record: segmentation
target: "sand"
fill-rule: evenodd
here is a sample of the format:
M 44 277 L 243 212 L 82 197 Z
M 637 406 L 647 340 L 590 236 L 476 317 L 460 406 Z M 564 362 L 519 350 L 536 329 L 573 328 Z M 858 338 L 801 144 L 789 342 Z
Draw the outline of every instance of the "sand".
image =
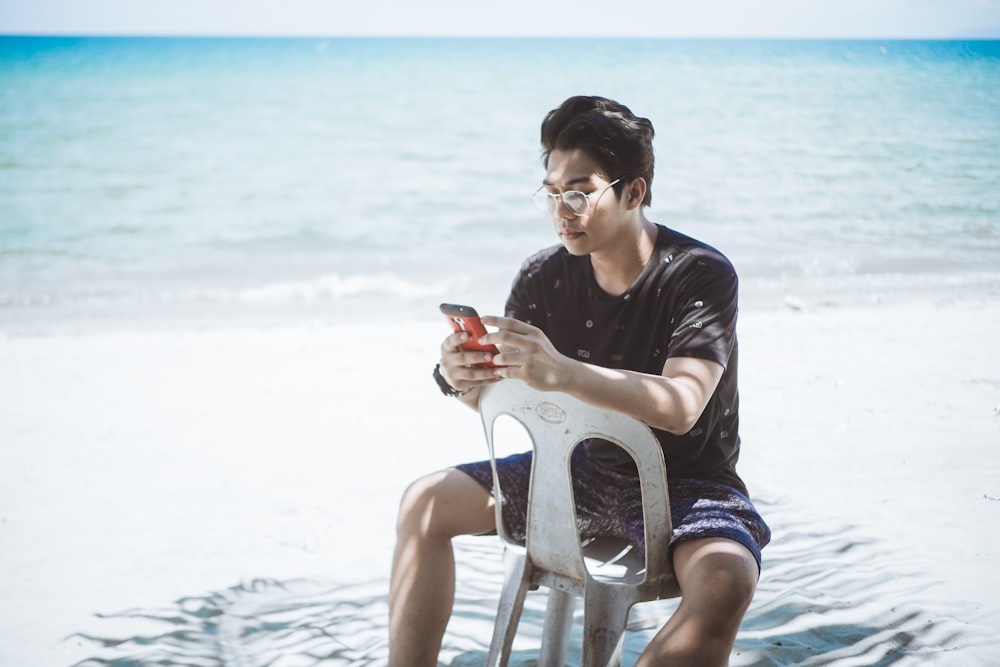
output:
M 385 604 L 396 504 L 407 482 L 422 472 L 484 455 L 477 415 L 438 394 L 429 375 L 444 324 L 433 318 L 389 328 L 362 324 L 129 328 L 0 335 L 0 592 L 0 666 L 146 665 L 167 659 L 185 665 L 379 665 L 385 662 Z M 1000 350 L 1000 288 L 980 285 L 973 294 L 938 293 L 868 304 L 802 303 L 745 311 L 741 317 L 742 474 L 774 531 L 759 590 L 734 650 L 732 665 L 993 665 L 1000 655 Z M 458 542 L 461 583 L 441 662 L 450 665 L 482 664 L 499 584 L 499 548 L 494 539 L 475 538 Z M 670 602 L 647 605 L 634 612 L 626 665 L 672 608 Z M 516 665 L 532 660 L 541 601 L 533 598 L 516 648 Z

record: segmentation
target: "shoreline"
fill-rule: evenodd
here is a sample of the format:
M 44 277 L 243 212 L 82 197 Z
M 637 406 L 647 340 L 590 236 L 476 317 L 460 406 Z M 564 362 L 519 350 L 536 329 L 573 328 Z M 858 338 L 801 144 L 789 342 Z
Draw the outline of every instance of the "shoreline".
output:
M 383 292 L 336 298 L 321 290 L 314 292 L 300 287 L 264 300 L 258 294 L 272 292 L 266 285 L 229 292 L 211 289 L 186 293 L 212 295 L 204 300 L 179 298 L 153 291 L 102 298 L 89 298 L 76 302 L 36 300 L 21 303 L 0 292 L 0 337 L 140 331 L 181 333 L 187 331 L 276 329 L 309 326 L 332 327 L 373 323 L 399 325 L 439 321 L 438 303 L 458 301 L 476 306 L 481 314 L 503 312 L 507 276 L 492 276 L 489 285 L 499 287 L 490 291 L 474 282 L 444 291 L 439 287 L 398 294 Z M 1000 272 L 971 271 L 967 272 L 752 277 L 740 279 L 740 311 L 744 314 L 881 307 L 899 305 L 956 303 L 970 306 L 1000 301 Z

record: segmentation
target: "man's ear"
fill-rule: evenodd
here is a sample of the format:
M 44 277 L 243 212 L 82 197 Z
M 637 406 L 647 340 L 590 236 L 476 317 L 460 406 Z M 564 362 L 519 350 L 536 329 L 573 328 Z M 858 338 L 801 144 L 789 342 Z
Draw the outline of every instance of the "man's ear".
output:
M 641 206 L 646 194 L 647 188 L 647 184 L 644 178 L 640 177 L 635 177 L 626 187 L 623 191 L 623 200 L 628 211 Z

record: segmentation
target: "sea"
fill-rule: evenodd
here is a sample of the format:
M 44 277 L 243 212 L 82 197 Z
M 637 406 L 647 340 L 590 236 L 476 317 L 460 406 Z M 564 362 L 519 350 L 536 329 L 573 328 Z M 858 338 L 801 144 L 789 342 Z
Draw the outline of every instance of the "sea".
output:
M 462 302 L 492 313 L 501 309 L 511 280 L 524 257 L 557 241 L 550 223 L 529 200 L 544 176 L 537 136 L 543 115 L 573 94 L 614 97 L 654 123 L 657 160 L 649 218 L 715 245 L 732 259 L 740 275 L 744 307 L 803 307 L 874 301 L 929 290 L 1000 290 L 1000 41 L 285 38 L 127 38 L 2 36 L 0 40 L 0 331 L 31 332 L 98 327 L 349 321 L 436 317 L 439 301 Z

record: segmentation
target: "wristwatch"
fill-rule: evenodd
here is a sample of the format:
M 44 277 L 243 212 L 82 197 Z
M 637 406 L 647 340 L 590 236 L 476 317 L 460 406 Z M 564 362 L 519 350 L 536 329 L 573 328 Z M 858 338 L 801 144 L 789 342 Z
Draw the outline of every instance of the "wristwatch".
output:
M 435 365 L 433 372 L 433 376 L 437 384 L 441 391 L 445 396 L 456 397 L 464 395 L 470 392 L 472 388 L 464 390 L 458 390 L 451 386 L 441 372 L 441 365 L 439 363 Z

